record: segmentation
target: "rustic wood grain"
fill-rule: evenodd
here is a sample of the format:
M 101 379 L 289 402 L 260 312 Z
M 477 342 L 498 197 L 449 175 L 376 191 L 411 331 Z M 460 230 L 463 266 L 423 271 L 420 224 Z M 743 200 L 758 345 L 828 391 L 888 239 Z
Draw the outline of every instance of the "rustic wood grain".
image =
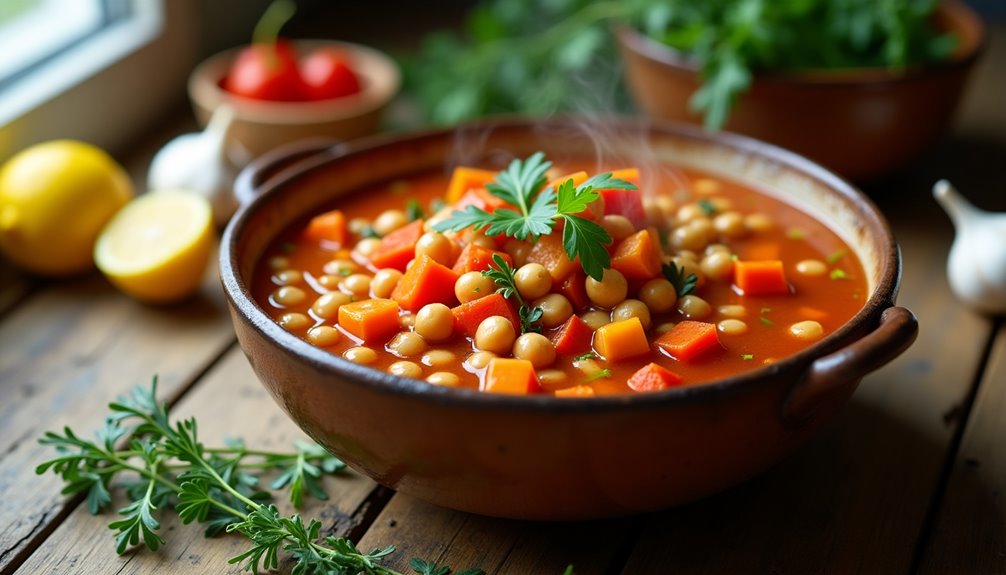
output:
M 407 572 L 409 558 L 416 557 L 453 567 L 455 571 L 478 566 L 490 574 L 529 574 L 542 573 L 560 575 L 568 565 L 574 565 L 577 575 L 608 573 L 626 539 L 634 534 L 628 529 L 631 519 L 570 523 L 531 522 L 497 519 L 458 512 L 433 505 L 399 493 L 387 505 L 360 542 L 360 547 L 366 549 L 394 544 L 400 552 L 388 565 Z
M 240 536 L 228 535 L 209 540 L 204 538 L 200 527 L 195 525 L 184 526 L 172 515 L 161 521 L 166 545 L 154 554 L 145 548 L 135 550 L 121 557 L 115 555 L 113 533 L 105 527 L 114 515 L 108 512 L 93 517 L 81 506 L 74 510 L 67 518 L 17 572 L 25 574 L 52 573 L 70 573 L 77 569 L 91 573 L 144 574 L 189 572 L 224 574 L 237 574 L 242 572 L 238 565 L 228 565 L 227 560 L 246 549 L 246 540 Z M 240 349 L 234 347 L 172 410 L 173 418 L 195 416 L 199 422 L 200 439 L 207 445 L 220 445 L 227 438 L 242 437 L 250 448 L 287 451 L 292 448 L 292 439 L 307 439 L 272 400 L 257 380 Z M 364 512 L 361 508 L 375 488 L 374 482 L 347 470 L 338 477 L 324 479 L 324 485 L 332 499 L 324 503 L 308 497 L 301 513 L 306 517 L 318 517 L 323 523 L 325 532 L 343 535 L 356 527 Z M 293 510 L 285 500 L 280 506 L 285 513 Z
M 7 311 L 29 294 L 35 282 L 30 279 L 23 273 L 15 269 L 12 265 L 0 258 L 0 318 Z
M 967 424 L 963 439 L 937 519 L 934 537 L 926 552 L 921 574 L 965 573 L 977 575 L 1006 573 L 1006 326 L 1001 324 Z
M 45 430 L 67 424 L 85 433 L 98 427 L 106 402 L 136 385 L 148 383 L 153 375 L 159 373 L 163 392 L 170 397 L 190 383 L 235 340 L 215 271 L 207 271 L 205 286 L 196 298 L 170 308 L 147 306 L 125 297 L 96 275 L 53 283 L 9 312 L 0 323 L 0 493 L 18 495 L 0 499 L 0 572 L 8 574 L 63 516 L 65 503 L 56 477 L 35 477 L 34 467 L 48 456 L 48 451 L 35 441 Z

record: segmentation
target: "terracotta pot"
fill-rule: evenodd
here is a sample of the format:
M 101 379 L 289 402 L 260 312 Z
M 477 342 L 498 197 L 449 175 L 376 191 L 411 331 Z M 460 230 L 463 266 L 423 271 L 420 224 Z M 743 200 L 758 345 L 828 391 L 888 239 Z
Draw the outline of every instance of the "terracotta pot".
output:
M 750 90 L 739 98 L 724 128 L 768 141 L 804 155 L 856 181 L 871 179 L 902 166 L 936 140 L 949 126 L 962 95 L 967 77 L 984 46 L 985 32 L 980 18 L 962 2 L 948 1 L 941 4 L 934 15 L 936 27 L 955 33 L 960 40 L 952 58 L 944 64 L 908 69 L 900 72 L 874 68 L 755 74 Z M 630 91 L 638 106 L 651 117 L 700 124 L 703 117 L 689 108 L 688 101 L 698 88 L 698 61 L 655 41 L 628 27 L 619 27 L 616 34 Z
M 585 519 L 655 510 L 713 493 L 761 472 L 801 444 L 842 406 L 863 376 L 898 355 L 913 342 L 918 327 L 912 312 L 894 305 L 900 273 L 899 250 L 886 223 L 871 202 L 845 181 L 799 156 L 741 136 L 706 133 L 693 127 L 627 120 L 605 122 L 585 135 L 582 123 L 570 120 L 502 120 L 451 130 L 372 139 L 344 146 L 309 143 L 264 157 L 245 170 L 237 182 L 241 197 L 256 196 L 232 219 L 222 241 L 221 274 L 239 341 L 264 386 L 302 429 L 353 467 L 384 485 L 440 505 L 486 515 L 540 519 Z M 286 226 L 363 187 L 453 165 L 484 160 L 501 150 L 520 156 L 542 149 L 554 159 L 594 157 L 599 149 L 589 135 L 603 134 L 604 152 L 633 159 L 638 164 L 671 164 L 695 167 L 753 184 L 827 221 L 859 255 L 869 275 L 870 297 L 854 319 L 803 352 L 745 374 L 703 385 L 651 393 L 572 400 L 541 396 L 513 397 L 435 386 L 354 364 L 304 342 L 277 325 L 249 295 L 248 282 L 266 247 Z

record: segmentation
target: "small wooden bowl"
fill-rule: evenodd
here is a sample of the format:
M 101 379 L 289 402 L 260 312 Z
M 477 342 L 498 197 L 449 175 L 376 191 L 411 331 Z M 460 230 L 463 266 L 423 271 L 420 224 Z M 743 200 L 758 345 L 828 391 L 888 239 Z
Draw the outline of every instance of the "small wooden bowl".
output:
M 400 73 L 397 66 L 390 57 L 374 49 L 356 44 L 324 40 L 298 40 L 293 44 L 300 55 L 320 46 L 332 46 L 347 54 L 362 84 L 361 92 L 348 96 L 319 101 L 283 102 L 256 100 L 232 95 L 222 88 L 222 82 L 241 47 L 219 53 L 202 62 L 189 77 L 188 90 L 197 118 L 202 125 L 206 124 L 216 108 L 223 103 L 231 104 L 235 111 L 235 118 L 229 132 L 229 150 L 240 157 L 250 159 L 282 145 L 312 137 L 325 137 L 348 140 L 375 133 L 379 127 L 383 111 L 398 92 L 401 82 Z
M 960 40 L 954 54 L 947 63 L 898 71 L 874 68 L 755 74 L 750 90 L 739 98 L 724 128 L 771 142 L 806 156 L 851 179 L 863 181 L 888 173 L 915 157 L 945 131 L 960 100 L 969 73 L 985 44 L 985 29 L 979 17 L 962 2 L 948 1 L 941 3 L 934 15 L 936 28 L 955 33 Z M 648 38 L 633 28 L 623 26 L 615 30 L 631 93 L 638 106 L 651 117 L 700 124 L 703 118 L 689 108 L 689 100 L 698 88 L 699 61 Z

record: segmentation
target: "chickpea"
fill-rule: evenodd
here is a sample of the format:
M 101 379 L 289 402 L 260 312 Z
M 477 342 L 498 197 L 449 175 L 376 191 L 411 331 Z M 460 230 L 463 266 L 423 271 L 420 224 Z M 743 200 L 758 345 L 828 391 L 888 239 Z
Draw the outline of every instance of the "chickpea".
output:
M 432 367 L 443 367 L 455 364 L 457 362 L 455 354 L 452 351 L 435 349 L 427 352 L 422 356 L 421 361 L 422 364 Z
M 372 280 L 371 276 L 363 274 L 352 274 L 344 279 L 340 285 L 341 289 L 356 296 L 366 296 L 369 294 Z
M 426 381 L 430 384 L 447 387 L 457 387 L 460 383 L 460 379 L 458 375 L 450 372 L 436 372 L 426 377 Z
M 470 367 L 476 370 L 485 369 L 493 358 L 499 357 L 495 353 L 487 351 L 477 351 L 468 356 L 465 361 Z
M 490 249 L 498 249 L 494 240 L 486 236 L 484 232 L 481 231 L 477 232 L 468 233 L 467 242 L 482 247 Z
M 326 347 L 336 344 L 341 338 L 341 334 L 338 329 L 331 326 L 321 325 L 310 328 L 307 332 L 307 341 L 319 347 Z
M 683 225 L 695 218 L 700 217 L 704 217 L 705 213 L 697 203 L 691 203 L 681 206 L 677 212 L 677 222 Z
M 610 314 L 603 311 L 594 310 L 584 313 L 581 318 L 591 329 L 596 330 L 606 324 L 611 323 Z
M 724 281 L 730 278 L 733 271 L 734 261 L 730 252 L 717 251 L 705 256 L 700 263 L 700 268 L 705 276 L 720 281 Z
M 691 188 L 695 193 L 703 195 L 709 195 L 718 192 L 720 189 L 720 184 L 715 180 L 708 178 L 699 178 L 692 182 Z
M 586 279 L 585 285 L 588 298 L 595 304 L 601 307 L 607 308 L 611 308 L 625 299 L 628 291 L 628 285 L 624 276 L 616 270 L 612 269 L 606 269 L 600 282 L 590 277 Z
M 556 351 L 551 341 L 546 337 L 537 333 L 526 333 L 517 338 L 513 346 L 513 357 L 530 361 L 536 369 L 546 367 L 554 363 L 556 358 Z
M 672 322 L 664 322 L 657 325 L 654 329 L 656 334 L 662 334 L 667 332 L 674 328 L 675 324 Z
M 437 262 L 447 266 L 451 265 L 453 262 L 454 251 L 453 242 L 444 235 L 435 231 L 423 233 L 417 242 L 415 249 L 415 254 L 417 259 L 422 255 L 426 255 Z
M 299 288 L 291 286 L 282 286 L 273 293 L 270 299 L 274 306 L 282 308 L 297 305 L 301 303 L 306 299 L 307 295 L 305 291 Z
M 704 286 L 706 282 L 705 275 L 696 259 L 679 255 L 672 258 L 672 262 L 681 270 L 682 277 L 686 278 L 693 274 L 696 276 L 696 287 L 700 288 Z
M 496 285 L 494 281 L 477 271 L 471 271 L 461 275 L 455 284 L 455 294 L 460 303 L 465 303 L 489 295 L 496 290 Z
M 819 322 L 811 320 L 807 320 L 795 323 L 790 326 L 789 331 L 795 338 L 804 341 L 815 341 L 821 338 L 824 334 L 824 330 L 822 326 Z
M 566 383 L 567 377 L 566 373 L 557 369 L 545 369 L 537 372 L 540 384 L 547 390 L 553 390 L 560 389 Z
M 381 244 L 380 240 L 376 238 L 364 238 L 358 242 L 354 248 L 354 252 L 359 256 L 368 260 L 371 258 Z
M 516 337 L 516 333 L 514 327 L 508 319 L 501 316 L 490 316 L 482 321 L 476 331 L 474 342 L 477 349 L 485 351 L 490 351 L 502 356 L 509 355 Z
M 309 327 L 312 323 L 311 319 L 306 315 L 301 313 L 292 312 L 283 314 L 278 320 L 279 325 L 290 331 L 300 331 Z
M 344 358 L 355 363 L 363 365 L 368 365 L 375 362 L 377 359 L 377 354 L 375 350 L 365 346 L 356 346 L 348 349 L 342 354 Z
M 272 280 L 274 284 L 282 286 L 299 284 L 303 282 L 304 278 L 302 271 L 291 269 L 286 269 L 276 273 L 273 277 Z
M 734 211 L 730 211 L 719 214 L 713 219 L 713 225 L 717 233 L 722 236 L 728 238 L 738 238 L 744 235 L 747 230 L 745 226 L 744 217 L 740 212 Z
M 523 297 L 528 300 L 532 300 L 542 297 L 550 291 L 552 286 L 552 280 L 551 276 L 545 267 L 539 263 L 527 263 L 520 267 L 515 273 L 515 283 L 518 290 Z
M 667 312 L 674 308 L 677 298 L 675 287 L 666 279 L 662 278 L 656 278 L 648 281 L 640 288 L 639 294 L 639 298 L 649 309 L 653 313 L 662 313 Z
M 612 322 L 624 320 L 636 317 L 640 320 L 644 330 L 648 330 L 651 325 L 651 315 L 648 306 L 639 300 L 633 299 L 627 299 L 617 305 L 612 309 L 611 316 Z
M 626 238 L 631 235 L 636 231 L 634 226 L 630 220 L 624 216 L 616 214 L 609 214 L 602 217 L 600 223 L 601 227 L 605 229 L 616 243 Z
M 828 270 L 827 266 L 824 262 L 817 260 L 809 259 L 798 262 L 795 267 L 797 272 L 803 275 L 812 277 L 825 275 Z
M 325 263 L 323 267 L 324 274 L 341 276 L 345 277 L 357 272 L 360 270 L 360 266 L 353 260 L 344 258 L 335 259 Z
M 283 270 L 288 268 L 290 264 L 289 259 L 283 256 L 274 256 L 268 259 L 268 264 L 269 268 L 275 271 Z
M 353 297 L 343 292 L 329 292 L 318 297 L 312 305 L 311 310 L 318 317 L 324 319 L 330 319 L 336 316 L 340 307 L 351 302 Z
M 407 313 L 399 316 L 399 324 L 403 329 L 407 329 L 414 328 L 415 322 L 415 314 Z
M 698 296 L 692 295 L 686 295 L 678 300 L 677 309 L 681 314 L 690 319 L 702 319 L 708 316 L 712 313 L 712 309 L 709 303 L 705 300 Z
M 744 217 L 744 224 L 747 230 L 755 232 L 764 232 L 772 229 L 774 225 L 771 219 L 767 215 L 760 213 L 752 213 Z
M 709 201 L 712 205 L 716 213 L 722 213 L 727 211 L 731 209 L 733 205 L 732 201 L 729 198 L 720 196 L 721 197 L 717 197 L 709 198 Z
M 720 315 L 729 318 L 737 319 L 745 317 L 747 314 L 747 310 L 743 305 L 735 304 L 721 305 L 717 310 Z
M 398 361 L 391 364 L 388 368 L 389 373 L 403 377 L 418 379 L 422 377 L 423 370 L 419 365 L 411 361 Z
M 425 339 L 417 333 L 405 331 L 397 334 L 387 343 L 386 347 L 388 351 L 400 357 L 413 357 L 421 354 L 428 348 Z
M 344 278 L 340 276 L 326 274 L 318 277 L 317 280 L 318 284 L 323 288 L 330 291 L 337 289 L 339 285 Z
M 528 242 L 515 239 L 511 239 L 506 242 L 504 249 L 513 259 L 515 266 L 523 266 L 526 262 L 529 254 L 531 250 L 531 246 Z
M 453 327 L 454 317 L 450 309 L 446 305 L 439 303 L 431 303 L 422 307 L 416 315 L 415 326 L 415 331 L 428 341 L 437 342 L 450 338 L 453 333 Z
M 717 325 L 718 331 L 726 335 L 740 335 L 747 332 L 748 328 L 747 324 L 743 321 L 738 319 L 731 319 L 733 318 L 721 320 Z
M 533 301 L 532 306 L 542 309 L 541 323 L 546 328 L 553 328 L 562 325 L 573 313 L 572 305 L 566 297 L 561 294 L 553 293 Z
M 704 240 L 702 247 L 703 248 L 711 241 L 716 238 L 716 231 L 712 221 L 707 217 L 696 217 L 688 223 L 686 226 L 692 228 L 695 232 L 700 234 Z
M 385 268 L 378 271 L 371 280 L 370 287 L 372 295 L 378 298 L 388 298 L 400 281 L 403 276 L 402 272 L 396 269 L 390 268 Z
M 685 225 L 676 228 L 671 232 L 670 243 L 677 250 L 693 250 L 697 251 L 703 249 L 707 243 L 708 239 L 704 230 L 689 225 Z
M 391 209 L 383 212 L 376 217 L 372 225 L 375 232 L 382 236 L 386 235 L 404 226 L 409 223 L 407 215 L 402 210 Z
M 714 243 L 707 245 L 703 253 L 704 256 L 707 256 L 717 252 L 727 253 L 728 255 L 732 255 L 731 249 L 727 245 L 720 243 Z

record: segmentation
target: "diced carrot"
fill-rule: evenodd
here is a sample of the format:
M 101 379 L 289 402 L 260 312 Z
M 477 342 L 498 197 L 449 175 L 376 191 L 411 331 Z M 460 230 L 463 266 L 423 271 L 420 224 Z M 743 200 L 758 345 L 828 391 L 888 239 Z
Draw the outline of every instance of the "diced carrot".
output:
M 492 256 L 496 254 L 500 255 L 509 265 L 513 265 L 512 257 L 505 252 L 499 251 L 484 247 L 474 243 L 469 243 L 464 247 L 454 265 L 453 270 L 460 275 L 472 271 L 483 271 L 489 268 L 492 263 Z
M 659 276 L 661 272 L 661 252 L 658 238 L 648 229 L 643 229 L 624 239 L 617 247 L 611 258 L 611 268 L 620 272 L 628 279 L 648 279 Z
M 399 331 L 399 304 L 395 301 L 387 299 L 369 299 L 345 304 L 339 307 L 338 316 L 339 325 L 351 334 L 367 342 L 383 342 Z
M 440 303 L 450 306 L 457 303 L 454 287 L 459 275 L 451 269 L 437 262 L 423 253 L 405 273 L 392 292 L 391 298 L 396 301 L 405 309 L 415 312 L 429 303 Z
M 627 385 L 632 389 L 638 392 L 647 392 L 658 391 L 680 385 L 683 380 L 680 376 L 652 362 L 635 372 L 627 381 Z
M 557 353 L 565 355 L 573 355 L 585 352 L 590 350 L 594 330 L 578 316 L 573 314 L 552 337 L 552 342 Z
M 590 305 L 590 301 L 585 288 L 586 274 L 578 267 L 572 275 L 563 280 L 559 286 L 558 291 L 568 299 L 576 311 L 584 309 Z
M 496 176 L 496 172 L 477 168 L 462 166 L 457 166 L 453 172 L 447 190 L 445 201 L 449 204 L 455 204 L 468 191 L 475 188 L 484 188 L 486 184 L 493 181 Z
M 467 191 L 454 206 L 454 209 L 461 211 L 468 205 L 472 205 L 488 212 L 492 212 L 499 208 L 507 205 L 504 200 L 493 195 L 481 187 Z
M 562 234 L 555 230 L 551 234 L 540 237 L 530 251 L 527 258 L 527 263 L 538 263 L 545 267 L 553 279 L 553 283 L 560 283 L 572 274 L 578 266 L 568 257 L 562 243 Z
M 714 349 L 721 348 L 718 338 L 716 326 L 710 323 L 687 320 L 679 323 L 655 340 L 655 344 L 672 357 L 681 361 L 692 361 L 698 357 Z
M 492 316 L 501 316 L 507 318 L 512 324 L 516 333 L 520 333 L 520 322 L 517 314 L 510 303 L 500 293 L 493 293 L 462 304 L 452 309 L 455 320 L 456 330 L 469 337 L 474 337 L 479 324 L 485 319 Z
M 588 385 L 581 384 L 568 388 L 557 390 L 554 393 L 556 397 L 591 397 L 595 395 L 594 389 Z
M 339 210 L 331 210 L 331 211 L 320 214 L 312 218 L 305 229 L 304 234 L 306 238 L 326 244 L 335 244 L 324 246 L 337 249 L 346 245 L 347 229 L 347 224 L 344 214 Z
M 636 317 L 607 324 L 595 330 L 593 341 L 594 349 L 608 361 L 620 361 L 649 353 L 650 347 L 640 319 Z
M 527 360 L 504 358 L 492 358 L 489 363 L 480 385 L 480 391 L 516 395 L 526 395 L 540 392 L 541 388 L 536 372 L 531 362 Z
M 579 171 L 556 178 L 549 182 L 547 186 L 550 186 L 557 190 L 565 181 L 572 179 L 574 186 L 578 186 L 588 179 L 588 173 L 585 171 Z
M 804 318 L 817 321 L 824 321 L 830 316 L 826 311 L 808 306 L 800 306 L 798 309 L 798 314 Z
M 598 190 L 605 201 L 605 214 L 615 214 L 622 215 L 629 219 L 637 229 L 643 227 L 646 221 L 646 216 L 642 201 L 640 190 L 609 190 Z M 627 168 L 613 171 L 611 177 L 632 182 L 639 186 L 639 170 L 635 168 Z
M 734 265 L 734 282 L 744 296 L 762 296 L 785 295 L 790 294 L 790 288 L 785 276 L 782 260 L 762 260 L 760 261 L 737 261 Z
M 378 268 L 392 268 L 401 271 L 405 271 L 407 263 L 414 258 L 416 245 L 423 232 L 423 220 L 416 220 L 386 235 L 380 240 L 380 244 L 374 252 L 371 258 L 371 263 Z

